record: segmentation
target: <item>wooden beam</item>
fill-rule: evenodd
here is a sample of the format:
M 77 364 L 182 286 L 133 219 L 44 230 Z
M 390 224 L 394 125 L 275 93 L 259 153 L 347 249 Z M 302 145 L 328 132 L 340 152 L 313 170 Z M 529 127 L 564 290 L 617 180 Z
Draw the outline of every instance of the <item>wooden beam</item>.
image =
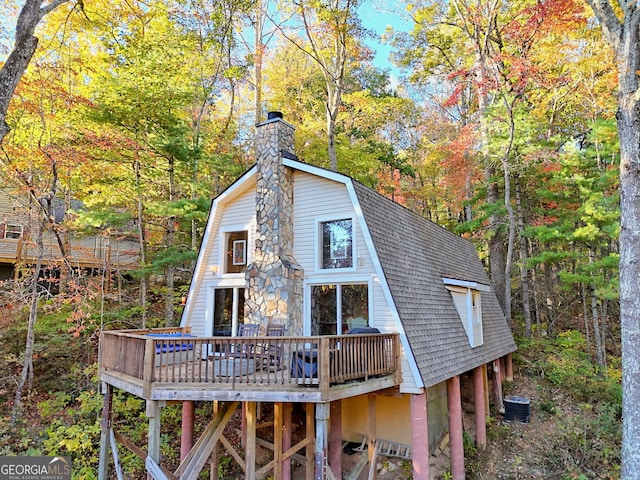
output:
M 329 464 L 332 472 L 337 478 L 342 479 L 342 400 L 338 400 L 330 403 L 330 405 L 329 452 Z
M 283 410 L 283 449 L 288 450 L 291 448 L 292 438 L 292 413 L 293 405 L 289 402 L 282 404 L 284 405 Z M 282 476 L 283 480 L 291 480 L 291 461 L 289 457 L 283 455 Z
M 98 480 L 106 480 L 108 477 L 108 469 L 109 447 L 110 432 L 112 427 L 112 409 L 113 387 L 109 384 L 103 383 L 104 392 L 101 425 L 100 450 L 98 473 Z
M 144 360 L 143 367 L 143 398 L 147 399 L 151 398 L 151 394 L 153 382 L 152 382 L 155 365 L 155 350 L 153 337 L 148 337 L 145 342 Z
M 148 432 L 148 455 L 154 463 L 160 465 L 160 445 L 161 441 L 160 438 L 161 416 L 161 403 L 157 401 L 151 401 L 147 400 L 146 407 L 146 414 L 149 419 Z
M 244 473 L 246 470 L 246 464 L 243 458 L 239 454 L 233 447 L 224 435 L 220 435 L 219 441 L 227 451 L 235 460 L 241 468 Z
M 246 480 L 255 480 L 256 464 L 256 402 L 246 402 L 246 434 L 247 432 L 245 447 L 245 461 L 246 465 L 245 476 Z
M 113 455 L 114 466 L 116 471 L 116 476 L 118 480 L 124 480 L 122 469 L 120 464 L 118 452 L 117 445 L 113 429 L 110 429 L 110 442 L 111 448 Z
M 306 474 L 305 476 L 306 480 L 313 480 L 314 476 L 314 461 L 315 457 L 314 452 L 315 425 L 314 404 L 310 403 L 306 403 L 306 438 L 307 442 L 306 453 Z
M 146 471 L 151 475 L 154 480 L 171 480 L 165 473 L 158 463 L 157 463 L 148 455 L 145 462 Z
M 238 405 L 238 402 L 231 402 L 225 404 L 221 409 L 217 417 L 212 420 L 209 424 L 183 462 L 178 467 L 174 474 L 182 480 L 195 480 L 202 469 L 215 444 L 219 439 L 226 425 L 230 419 Z
M 210 455 L 210 480 L 219 480 L 218 476 L 219 460 L 219 450 L 218 441 L 212 446 L 212 451 Z M 212 411 L 214 419 L 218 415 L 219 407 L 219 402 L 215 400 L 212 404 Z M 221 434 L 221 438 L 223 437 Z
M 141 459 L 145 463 L 148 456 L 146 451 L 136 445 L 130 440 L 118 432 L 114 431 L 114 436 L 118 443 L 122 445 Z M 167 478 L 173 480 L 177 480 L 173 473 L 161 465 L 160 466 Z
M 376 416 L 376 395 L 367 395 L 368 409 L 368 457 L 370 466 L 375 466 L 375 457 L 376 441 L 377 437 L 376 426 L 377 421 Z M 375 478 L 375 470 L 372 477 Z
M 476 427 L 476 445 L 479 450 L 483 450 L 486 448 L 487 438 L 485 404 L 485 394 L 484 387 L 485 383 L 483 377 L 484 370 L 481 365 L 473 370 L 474 390 L 475 419 Z
M 274 480 L 282 480 L 283 476 L 282 467 L 283 433 L 283 403 L 278 402 L 274 404 L 274 427 L 273 431 L 274 445 L 274 455 L 273 459 L 274 465 L 274 474 L 273 476 Z
M 328 434 L 330 414 L 330 405 L 327 403 L 316 404 L 316 417 L 315 422 L 316 426 L 315 443 L 315 480 L 325 480 L 326 477 L 325 472 L 328 467 L 327 463 L 328 441 Z

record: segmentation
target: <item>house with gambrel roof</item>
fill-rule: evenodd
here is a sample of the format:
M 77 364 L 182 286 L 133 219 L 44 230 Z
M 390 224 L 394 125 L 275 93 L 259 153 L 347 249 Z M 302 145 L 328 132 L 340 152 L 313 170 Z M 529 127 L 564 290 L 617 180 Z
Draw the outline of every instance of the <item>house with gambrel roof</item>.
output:
M 342 478 L 341 449 L 345 441 L 369 445 L 365 453 L 373 465 L 384 444 L 388 453 L 413 459 L 413 479 L 429 479 L 429 453 L 449 431 L 452 478 L 464 478 L 461 384 L 469 383 L 475 414 L 476 441 L 481 448 L 486 444 L 485 420 L 491 400 L 501 407 L 501 380 L 510 374 L 510 355 L 517 347 L 473 244 L 342 174 L 313 166 L 297 159 L 293 151 L 294 127 L 273 112 L 267 121 L 257 126 L 256 164 L 213 201 L 181 322 L 181 334 L 189 332 L 179 343 L 161 336 L 168 332 L 104 332 L 101 341 L 101 378 L 106 386 L 120 388 L 147 399 L 150 420 L 147 468 L 163 479 L 160 467 L 158 411 L 167 400 L 183 402 L 183 462 L 173 476 L 186 479 L 185 471 L 199 471 L 216 443 L 224 442 L 221 424 L 228 420 L 229 408 L 218 415 L 195 445 L 188 438 L 193 429 L 192 401 L 240 402 L 246 424 L 244 469 L 246 479 L 255 479 L 271 468 L 275 478 L 292 478 L 291 456 L 303 448 L 306 453 L 305 479 Z M 266 466 L 256 465 L 256 406 L 257 402 L 274 404 L 273 460 Z M 292 446 L 291 413 L 296 405 L 306 410 L 305 440 Z M 122 352 L 137 350 L 142 353 L 128 362 L 145 364 L 137 370 L 122 360 Z M 279 338 L 267 335 L 274 324 L 282 328 Z M 253 337 L 246 337 L 247 325 L 255 325 Z

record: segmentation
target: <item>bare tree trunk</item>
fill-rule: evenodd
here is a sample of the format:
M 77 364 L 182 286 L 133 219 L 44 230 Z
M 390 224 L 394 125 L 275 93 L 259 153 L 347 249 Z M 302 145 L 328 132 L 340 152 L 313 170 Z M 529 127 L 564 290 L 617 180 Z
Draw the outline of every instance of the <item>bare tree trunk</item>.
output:
M 598 307 L 598 301 L 593 288 L 592 287 L 590 291 L 591 303 L 591 313 L 593 329 L 596 351 L 596 363 L 599 368 L 602 368 L 604 365 L 604 354 L 602 341 L 602 337 L 600 333 L 600 325 Z
M 263 84 L 262 75 L 263 60 L 265 45 L 263 42 L 263 36 L 265 13 L 268 6 L 268 1 L 261 1 L 256 5 L 254 24 L 254 89 L 255 123 L 256 125 L 262 122 L 262 88 Z
M 640 84 L 638 76 L 640 69 L 640 7 L 636 1 L 612 2 L 608 0 L 587 0 L 600 22 L 604 36 L 613 48 L 616 56 L 618 75 L 618 104 L 617 121 L 620 144 L 620 209 L 621 215 L 620 228 L 620 298 L 622 354 L 622 408 L 623 428 L 621 480 L 634 480 L 640 477 L 640 451 L 637 447 L 637 440 L 640 436 L 640 359 L 638 355 L 640 348 L 640 297 L 637 292 L 638 280 L 640 276 L 640 162 Z
M 137 201 L 138 202 L 137 209 L 138 237 L 140 253 L 140 264 L 144 270 L 146 268 L 145 241 L 144 236 L 144 218 L 143 214 L 144 210 L 144 206 L 142 194 L 140 163 L 137 157 L 134 162 L 134 167 L 136 179 Z M 146 303 L 147 299 L 147 275 L 145 270 L 140 277 L 140 297 L 142 312 L 142 328 L 146 328 L 147 312 L 147 307 Z
M 167 290 L 165 296 L 165 318 L 166 326 L 174 326 L 174 286 L 175 266 L 170 262 L 165 268 L 165 285 Z M 166 244 L 167 248 L 172 249 L 175 242 L 175 217 L 171 216 L 166 223 Z M 168 169 L 169 179 L 169 202 L 174 201 L 175 183 L 175 160 L 170 156 Z
M 601 332 L 599 317 L 598 302 L 596 294 L 596 287 L 594 281 L 590 286 L 590 294 L 591 312 L 593 332 L 596 350 L 596 363 L 600 370 L 604 365 L 604 351 L 602 342 L 603 338 Z M 594 261 L 595 253 L 591 247 L 589 250 L 589 262 L 591 265 Z
M 23 391 L 28 378 L 33 378 L 33 355 L 35 340 L 35 327 L 37 319 L 38 309 L 38 303 L 40 295 L 38 281 L 41 273 L 44 254 L 44 246 L 43 235 L 46 219 L 42 218 L 38 223 L 36 234 L 37 257 L 35 266 L 32 274 L 30 300 L 30 308 L 24 358 L 20 380 L 17 387 L 12 415 L 12 423 L 15 424 L 22 407 L 22 401 Z
M 585 328 L 586 346 L 587 350 L 590 360 L 592 360 L 592 354 L 591 337 L 589 323 L 588 319 L 589 319 L 587 303 L 587 295 L 586 291 L 588 286 L 581 284 L 581 288 L 583 308 L 583 315 Z
M 341 88 L 331 84 L 331 80 L 327 80 L 327 95 L 328 97 L 326 105 L 327 134 L 328 140 L 328 151 L 331 171 L 337 171 L 337 155 L 335 141 L 335 136 L 336 122 L 341 101 Z
M 517 216 L 518 230 L 520 245 L 520 276 L 521 280 L 523 311 L 525 322 L 525 334 L 527 338 L 531 338 L 531 313 L 529 288 L 529 279 L 527 263 L 528 256 L 527 249 L 527 240 L 524 234 L 524 224 L 522 202 L 519 182 L 516 179 L 515 187 Z
M 511 294 L 512 287 L 511 276 L 511 270 L 516 229 L 516 222 L 512 205 L 511 204 L 511 186 L 510 159 L 515 133 L 515 122 L 514 122 L 512 105 L 505 96 L 503 98 L 508 119 L 509 129 L 509 141 L 503 156 L 502 160 L 504 179 L 504 202 L 508 217 L 508 233 L 507 250 L 505 260 L 504 282 L 505 310 L 505 316 L 508 324 L 511 328 L 512 322 L 512 317 Z
M 541 321 L 540 314 L 541 316 L 540 310 L 541 311 L 540 303 L 538 299 L 538 294 L 539 286 L 537 278 L 538 278 L 535 267 L 532 272 L 533 299 L 536 325 L 536 331 L 539 336 L 541 332 Z
M 545 309 L 547 320 L 547 330 L 550 335 L 553 331 L 555 323 L 555 307 L 553 298 L 555 297 L 553 290 L 554 287 L 551 273 L 552 267 L 548 263 L 544 263 L 545 300 Z

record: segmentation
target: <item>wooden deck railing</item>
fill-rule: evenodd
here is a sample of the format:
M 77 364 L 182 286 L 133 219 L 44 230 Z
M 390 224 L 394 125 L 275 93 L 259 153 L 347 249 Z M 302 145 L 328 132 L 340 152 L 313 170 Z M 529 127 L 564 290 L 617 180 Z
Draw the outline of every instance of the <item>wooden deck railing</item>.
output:
M 399 374 L 399 336 L 395 334 L 377 334 L 295 337 L 190 337 L 188 329 L 175 328 L 169 329 L 106 331 L 102 333 L 100 343 L 100 370 L 118 372 L 142 381 L 146 392 L 156 384 L 207 384 L 214 388 L 224 385 L 228 388 L 270 388 L 317 385 L 324 391 L 332 386 L 390 375 Z

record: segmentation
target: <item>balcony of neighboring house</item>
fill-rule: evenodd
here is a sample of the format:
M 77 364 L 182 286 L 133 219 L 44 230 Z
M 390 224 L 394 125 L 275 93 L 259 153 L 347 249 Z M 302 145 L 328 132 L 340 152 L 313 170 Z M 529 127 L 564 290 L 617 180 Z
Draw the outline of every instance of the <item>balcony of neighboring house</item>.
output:
M 269 336 L 201 337 L 191 336 L 189 327 L 137 330 L 103 331 L 100 341 L 100 377 L 102 381 L 147 400 L 161 400 L 172 401 L 199 400 L 293 402 L 328 402 L 381 390 L 399 385 L 401 381 L 399 334 L 353 334 L 330 336 Z

